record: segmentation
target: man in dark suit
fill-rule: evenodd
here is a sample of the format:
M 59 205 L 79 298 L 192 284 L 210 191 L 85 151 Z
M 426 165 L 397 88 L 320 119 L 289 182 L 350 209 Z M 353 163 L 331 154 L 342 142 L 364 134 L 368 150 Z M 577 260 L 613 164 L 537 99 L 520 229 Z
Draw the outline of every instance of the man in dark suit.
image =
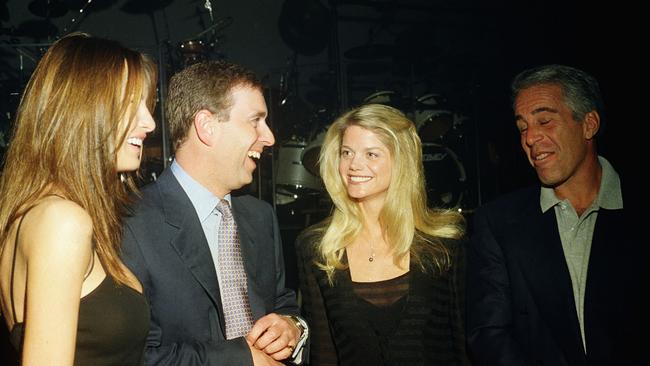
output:
M 303 320 L 296 316 L 298 309 L 295 293 L 284 286 L 285 273 L 277 220 L 270 205 L 251 196 L 231 197 L 231 192 L 251 182 L 253 172 L 264 148 L 274 145 L 274 137 L 266 122 L 267 109 L 259 80 L 249 71 L 230 63 L 209 61 L 193 65 L 175 75 L 170 81 L 166 113 L 175 150 L 175 160 L 157 181 L 144 188 L 140 199 L 124 224 L 123 259 L 141 281 L 151 308 L 151 325 L 146 347 L 146 364 L 151 365 L 274 365 L 279 361 L 301 363 L 308 330 Z
M 609 162 L 597 154 L 595 137 L 601 126 L 602 102 L 598 84 L 595 79 L 581 70 L 561 65 L 549 65 L 523 71 L 512 82 L 514 113 L 522 147 L 542 185 L 509 194 L 477 210 L 474 220 L 474 232 L 468 252 L 467 304 L 468 308 L 467 331 L 469 349 L 476 365 L 641 365 L 640 323 L 648 309 L 642 309 L 638 294 L 643 290 L 633 281 L 642 277 L 639 244 L 630 234 L 632 229 L 624 216 L 621 180 Z

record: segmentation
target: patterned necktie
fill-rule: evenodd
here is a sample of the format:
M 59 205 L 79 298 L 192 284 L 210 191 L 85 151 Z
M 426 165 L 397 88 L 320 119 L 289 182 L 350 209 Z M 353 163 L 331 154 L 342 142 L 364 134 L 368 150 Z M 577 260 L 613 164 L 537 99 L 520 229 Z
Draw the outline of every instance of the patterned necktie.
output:
M 237 226 L 232 214 L 228 201 L 222 199 L 215 208 L 223 215 L 218 230 L 218 255 L 219 285 L 221 290 L 226 332 L 226 339 L 232 339 L 246 335 L 253 325 L 253 318 L 247 292 L 247 278 L 243 262 Z

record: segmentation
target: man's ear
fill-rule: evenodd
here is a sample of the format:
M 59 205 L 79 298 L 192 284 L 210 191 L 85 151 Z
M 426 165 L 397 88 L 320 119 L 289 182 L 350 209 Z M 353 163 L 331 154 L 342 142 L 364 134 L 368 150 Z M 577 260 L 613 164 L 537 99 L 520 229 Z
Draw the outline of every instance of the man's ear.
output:
M 214 128 L 215 128 L 214 124 L 218 122 L 216 116 L 212 113 L 206 109 L 202 109 L 197 112 L 194 117 L 193 126 L 199 140 L 203 143 L 211 147 L 213 143 Z
M 588 112 L 585 116 L 583 123 L 583 135 L 585 139 L 590 140 L 594 138 L 600 127 L 600 117 L 597 111 L 593 110 L 595 111 Z

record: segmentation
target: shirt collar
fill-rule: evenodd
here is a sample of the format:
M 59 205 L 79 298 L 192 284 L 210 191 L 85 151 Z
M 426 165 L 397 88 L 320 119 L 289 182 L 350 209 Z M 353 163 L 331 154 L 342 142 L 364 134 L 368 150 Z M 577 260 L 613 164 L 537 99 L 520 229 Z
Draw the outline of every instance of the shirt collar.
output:
M 221 199 L 215 195 L 189 175 L 175 159 L 170 166 L 171 171 L 191 201 L 201 222 L 205 221 L 212 213 L 217 204 Z M 231 195 L 227 194 L 224 198 L 231 204 Z
M 598 194 L 595 202 L 596 202 L 595 206 L 607 209 L 623 209 L 623 202 L 620 182 L 620 178 L 610 163 L 604 158 L 598 155 L 598 160 L 602 170 L 602 176 Z M 561 201 L 555 194 L 552 188 L 542 186 L 540 193 L 540 205 L 542 212 L 546 212 L 547 210 L 561 202 Z

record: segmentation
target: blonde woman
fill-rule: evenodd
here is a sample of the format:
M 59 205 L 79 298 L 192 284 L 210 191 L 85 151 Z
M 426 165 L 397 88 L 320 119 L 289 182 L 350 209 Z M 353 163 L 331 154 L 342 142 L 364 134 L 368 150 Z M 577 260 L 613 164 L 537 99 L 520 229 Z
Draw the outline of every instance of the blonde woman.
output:
M 156 128 L 152 116 L 156 77 L 155 65 L 142 54 L 125 48 L 114 42 L 74 33 L 55 42 L 40 61 L 27 86 L 19 106 L 12 137 L 0 183 L 0 296 L 2 313 L 9 329 L 12 343 L 21 352 L 21 365 L 141 365 L 149 321 L 149 307 L 142 293 L 142 286 L 119 259 L 120 217 L 127 203 L 128 191 L 135 186 L 126 173 L 138 169 L 145 137 Z
M 298 240 L 300 278 L 304 312 L 312 328 L 311 365 L 466 365 L 461 309 L 460 278 L 463 270 L 460 240 L 463 235 L 463 217 L 457 212 L 428 209 L 426 201 L 421 144 L 413 123 L 398 110 L 384 105 L 368 104 L 341 115 L 329 128 L 319 158 L 321 175 L 334 204 L 332 215 L 324 222 L 303 232 Z

